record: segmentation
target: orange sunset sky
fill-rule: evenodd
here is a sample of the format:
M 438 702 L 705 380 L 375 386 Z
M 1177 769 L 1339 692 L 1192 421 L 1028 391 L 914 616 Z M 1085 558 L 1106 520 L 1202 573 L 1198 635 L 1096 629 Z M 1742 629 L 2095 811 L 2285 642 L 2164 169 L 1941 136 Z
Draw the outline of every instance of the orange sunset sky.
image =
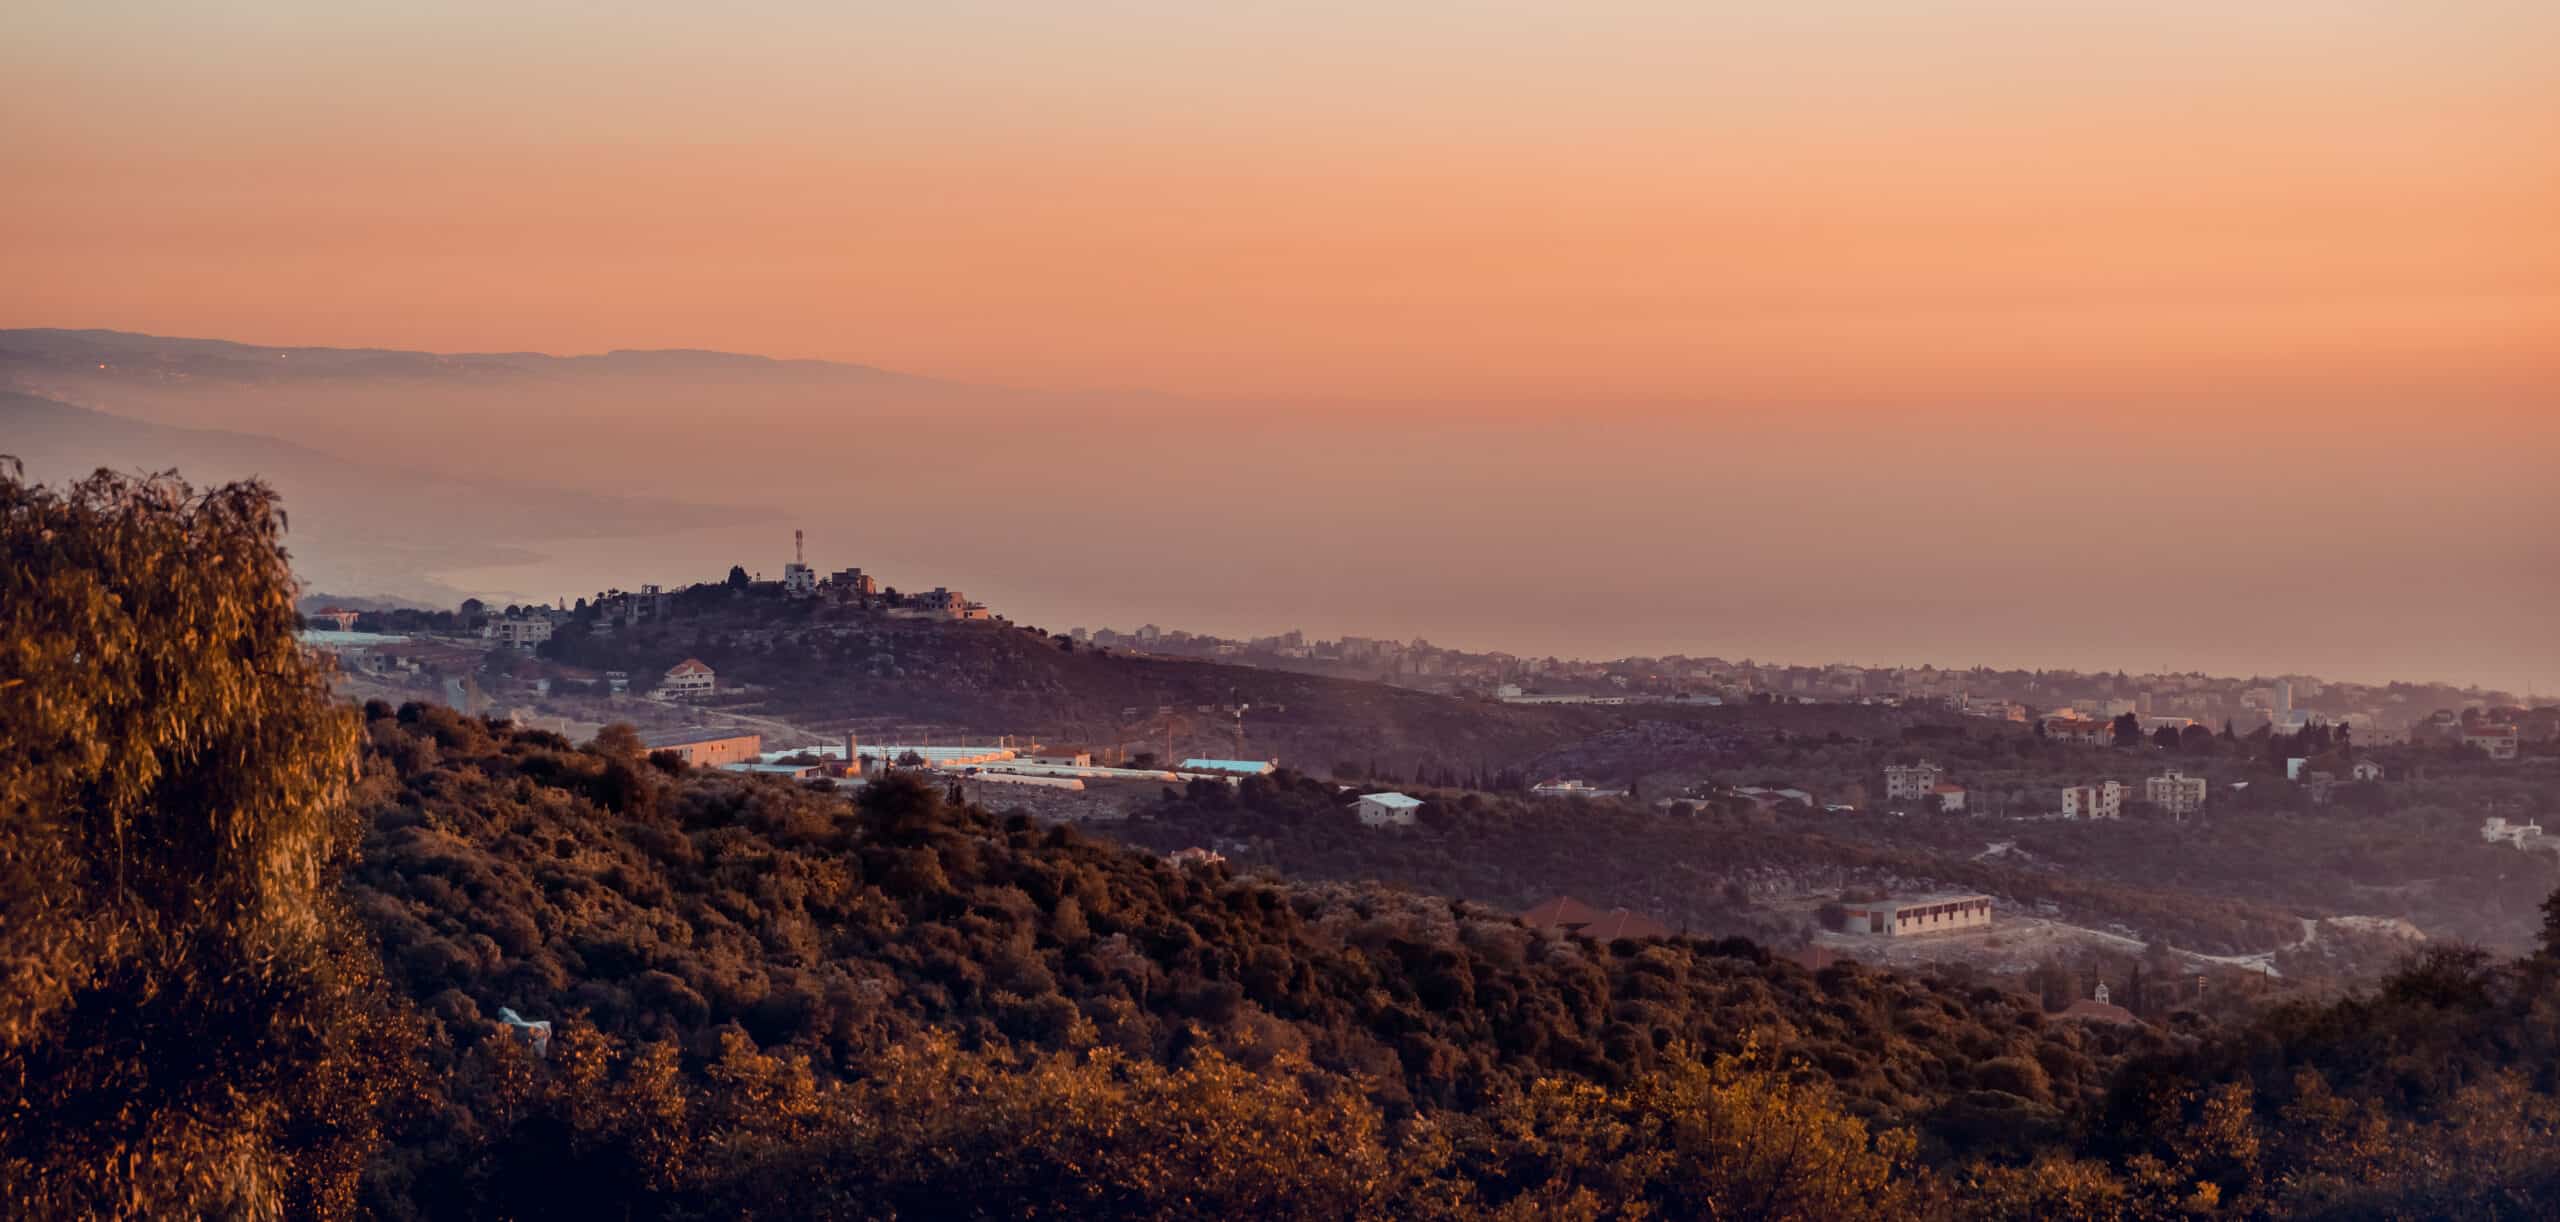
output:
M 2239 379 L 2308 406 L 2341 384 L 2521 387 L 2552 375 L 2560 309 L 2560 6 L 2534 0 L 2193 2 L 1402 3 L 194 4 L 30 2 L 0 13 L 0 142 L 12 171 L 0 204 L 0 320 L 304 343 L 482 350 L 697 346 L 839 359 L 1017 385 L 1373 397 L 1872 396 L 1951 407 L 2101 382 L 2116 391 Z
M 833 359 L 1000 388 L 1189 396 L 1147 425 L 1062 416 L 1018 437 L 940 420 L 929 464 L 857 465 L 826 481 L 775 480 L 758 442 L 841 425 L 833 403 L 730 403 L 738 445 L 701 447 L 705 499 L 774 506 L 844 549 L 829 562 L 898 565 L 1056 622 L 1397 635 L 1538 652 L 1713 651 L 1806 659 L 2177 666 L 2560 685 L 2549 614 L 2560 587 L 2560 4 L 2547 0 L 1643 0 L 1279 3 L 236 3 L 26 0 L 0 7 L 0 327 L 96 327 L 273 344 L 568 353 L 674 346 Z M 518 480 L 633 480 L 706 397 L 631 391 L 611 461 L 565 462 L 603 432 L 542 405 L 241 400 L 236 427 Z M 545 445 L 457 451 L 435 432 L 462 410 L 508 412 Z M 1026 521 L 1121 545 L 1055 556 L 1013 550 Z M 883 524 L 958 487 L 969 499 L 928 541 Z M 589 578 L 556 567 L 475 579 L 548 597 Z

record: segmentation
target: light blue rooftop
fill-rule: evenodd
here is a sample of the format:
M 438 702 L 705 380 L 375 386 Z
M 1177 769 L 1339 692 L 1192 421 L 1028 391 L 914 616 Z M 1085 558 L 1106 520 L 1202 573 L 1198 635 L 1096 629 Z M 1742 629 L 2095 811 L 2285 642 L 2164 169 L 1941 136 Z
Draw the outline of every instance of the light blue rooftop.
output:
M 1270 761 L 1191 758 L 1183 761 L 1179 770 L 1226 772 L 1256 775 L 1267 774 L 1276 770 L 1276 765 Z

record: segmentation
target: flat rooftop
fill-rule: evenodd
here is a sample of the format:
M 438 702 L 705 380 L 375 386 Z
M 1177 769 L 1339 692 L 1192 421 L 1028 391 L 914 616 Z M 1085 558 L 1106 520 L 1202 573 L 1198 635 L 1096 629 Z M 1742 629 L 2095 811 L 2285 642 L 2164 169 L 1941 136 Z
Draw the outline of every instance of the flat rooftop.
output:
M 1889 910 L 1937 905 L 1946 903 L 1969 902 L 1992 903 L 1991 897 L 1978 893 L 1959 893 L 1949 892 L 1874 901 L 1844 902 L 1844 907 L 1850 910 Z
M 662 748 L 744 738 L 761 738 L 760 732 L 751 730 L 717 729 L 695 729 L 650 733 L 643 736 L 644 743 L 651 748 Z

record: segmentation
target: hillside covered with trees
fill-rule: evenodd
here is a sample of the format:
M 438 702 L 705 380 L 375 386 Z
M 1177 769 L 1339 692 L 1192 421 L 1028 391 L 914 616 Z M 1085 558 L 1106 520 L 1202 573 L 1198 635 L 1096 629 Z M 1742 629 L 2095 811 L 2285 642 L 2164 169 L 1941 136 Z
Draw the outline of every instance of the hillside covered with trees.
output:
M 1744 930 L 1782 945 L 1801 939 L 1802 924 L 1756 908 L 1754 892 L 1829 887 L 1982 890 L 2022 905 L 2043 903 L 2086 923 L 2124 923 L 2195 951 L 2234 952 L 2274 947 L 2299 935 L 2299 921 L 2280 908 L 2238 899 L 1978 860 L 1979 834 L 1969 820 L 1946 821 L 1977 839 L 1933 849 L 1858 832 L 1875 820 L 1786 818 L 1715 812 L 1669 815 L 1609 800 L 1529 800 L 1471 793 L 1439 794 L 1423 808 L 1419 826 L 1385 833 L 1358 825 L 1335 784 L 1286 772 L 1234 787 L 1202 782 L 1172 795 L 1110 833 L 1167 853 L 1188 844 L 1220 845 L 1247 862 L 1293 878 L 1383 880 L 1424 891 L 1465 896 L 1515 911 L 1557 893 L 1643 910 L 1698 931 Z
M 265 490 L 102 477 L 62 491 L 0 477 L 0 886 L 10 918 L 0 930 L 0 1200 L 12 1216 L 1030 1216 L 2041 1218 L 2545 1216 L 2556 1198 L 2560 960 L 2435 952 L 2367 995 L 2181 1031 L 2048 1020 L 2032 997 L 1844 964 L 1809 972 L 1741 940 L 1583 941 L 1530 931 L 1493 910 L 1416 894 L 1242 877 L 963 805 L 904 777 L 845 793 L 688 769 L 611 730 L 585 746 L 424 707 L 332 705 L 320 666 L 295 643 L 279 512 Z

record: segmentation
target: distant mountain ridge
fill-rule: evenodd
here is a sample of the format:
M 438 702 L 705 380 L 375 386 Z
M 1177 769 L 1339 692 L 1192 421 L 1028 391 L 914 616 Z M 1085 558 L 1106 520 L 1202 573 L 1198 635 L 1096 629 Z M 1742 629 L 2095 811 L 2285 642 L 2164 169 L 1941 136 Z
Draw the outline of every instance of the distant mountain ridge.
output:
M 602 353 L 559 355 L 531 351 L 443 353 L 407 349 L 260 345 L 228 340 L 161 336 L 107 329 L 24 328 L 0 330 L 0 373 L 11 377 L 107 369 L 138 364 L 156 372 L 189 377 L 223 377 L 265 381 L 282 376 L 425 377 L 533 375 L 562 371 L 774 373 L 865 381 L 889 380 L 925 384 L 935 380 L 859 364 L 804 358 L 786 358 L 694 348 L 616 349 Z

